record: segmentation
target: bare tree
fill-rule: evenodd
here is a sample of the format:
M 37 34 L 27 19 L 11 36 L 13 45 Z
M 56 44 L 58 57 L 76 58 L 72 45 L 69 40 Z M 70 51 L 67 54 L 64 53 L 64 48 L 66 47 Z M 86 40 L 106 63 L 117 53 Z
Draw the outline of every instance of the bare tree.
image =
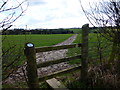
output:
M 108 69 L 111 70 L 110 73 L 108 73 L 104 70 L 102 73 L 103 75 L 100 77 L 104 78 L 103 76 L 104 74 L 103 72 L 105 72 L 107 76 L 108 75 L 114 76 L 114 80 L 115 80 L 114 84 L 115 88 L 117 84 L 117 87 L 119 87 L 120 70 L 120 1 L 114 0 L 106 0 L 108 1 L 103 0 L 100 2 L 92 3 L 92 6 L 91 3 L 89 3 L 90 9 L 89 11 L 85 10 L 85 6 L 84 8 L 81 1 L 80 2 L 83 12 L 85 13 L 85 15 L 91 24 L 96 27 L 100 27 L 99 28 L 97 31 L 101 36 L 105 37 L 108 41 L 112 42 L 111 53 L 109 57 L 108 64 L 103 67 L 105 69 L 109 66 L 112 66 L 112 69 Z M 108 79 L 108 83 L 109 81 L 111 79 Z M 100 70 L 102 70 L 101 67 Z M 97 71 L 94 72 L 97 73 Z M 117 80 L 116 78 L 117 75 Z
M 115 54 L 117 58 L 119 56 L 120 44 L 120 36 L 119 38 L 120 34 L 120 1 L 111 0 L 107 1 L 102 0 L 102 2 L 96 3 L 95 3 L 93 7 L 90 3 L 89 6 L 90 4 L 90 11 L 86 11 L 85 9 L 82 5 L 81 3 L 81 6 L 87 18 L 93 26 L 98 26 L 100 27 L 98 31 L 100 34 L 110 41 L 112 41 L 113 42 L 111 55 L 110 56 L 109 63 L 113 62 L 115 58 Z
M 21 2 L 20 2 L 16 0 L 13 0 L 11 3 L 11 0 L 2 0 L 1 3 L 0 8 L 0 12 L 1 14 L 5 14 L 6 15 L 0 22 L 0 28 L 3 28 L 1 29 L 6 30 L 12 26 L 11 24 L 17 20 L 17 19 L 23 15 L 23 13 L 27 10 L 27 6 L 26 8 L 23 8 L 23 4 L 28 0 L 25 0 Z M 15 5 L 11 4 L 14 2 Z
M 12 28 L 12 23 L 13 23 L 24 14 L 25 11 L 27 10 L 28 4 L 27 0 L 22 1 L 22 2 L 15 0 L 4 0 L 0 1 L 0 12 L 1 16 L 2 14 L 4 15 L 3 19 L 0 20 L 0 28 L 2 31 L 2 33 L 6 33 L 7 35 L 7 31 L 11 26 Z M 7 41 L 7 37 L 5 35 L 2 39 L 2 46 L 3 44 L 2 49 L 2 75 L 3 79 L 2 77 L 3 80 L 9 77 L 9 75 L 15 71 L 16 68 L 17 70 L 17 67 L 13 64 L 18 63 L 18 61 L 21 57 L 22 49 L 19 49 L 19 50 L 16 54 L 16 56 L 12 56 L 15 55 L 15 53 L 12 53 L 16 51 L 15 49 L 17 46 L 18 45 L 13 45 L 9 43 L 8 47 L 5 47 L 4 44 L 5 42 L 9 42 L 13 43 L 11 41 Z M 13 3 L 14 1 L 14 5 Z

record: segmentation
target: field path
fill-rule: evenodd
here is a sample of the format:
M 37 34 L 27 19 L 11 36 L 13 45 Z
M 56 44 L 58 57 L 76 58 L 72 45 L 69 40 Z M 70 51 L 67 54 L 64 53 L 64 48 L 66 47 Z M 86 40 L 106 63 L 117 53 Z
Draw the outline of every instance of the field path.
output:
M 40 53 L 38 53 L 36 54 L 37 62 L 38 63 L 47 61 L 59 59 L 66 57 L 66 52 L 67 54 L 68 49 L 63 49 L 61 50 L 51 51 Z M 38 69 L 38 75 L 40 76 L 44 75 L 57 71 L 70 67 L 72 66 L 70 65 L 65 62 L 62 63 L 53 65 L 47 67 L 41 68 Z M 68 45 L 69 45 L 76 39 L 77 35 L 78 34 L 74 35 L 63 42 L 59 43 L 56 45 L 53 46 Z
M 58 59 L 63 58 L 66 56 L 67 49 L 65 49 L 61 50 L 51 51 L 41 53 L 37 53 L 36 55 L 37 61 L 37 63 L 46 61 Z M 69 45 L 75 40 L 77 35 L 73 35 L 73 36 L 62 42 L 55 45 L 52 46 L 55 46 L 68 45 Z
M 36 58 L 37 63 L 43 62 L 51 60 L 54 60 L 66 57 L 66 52 L 67 54 L 68 49 L 61 49 L 63 50 L 58 50 L 45 52 L 37 53 L 36 56 L 37 60 Z M 55 64 L 47 67 L 41 68 L 38 69 L 38 76 L 40 76 L 44 75 L 57 71 L 71 67 L 73 66 L 71 65 L 70 65 L 65 62 L 62 63 L 58 64 Z M 13 74 L 11 74 L 9 78 L 2 83 L 17 83 L 21 81 L 25 81 L 25 77 L 24 76 L 26 75 L 24 75 L 26 72 L 26 63 L 21 67 Z M 72 36 L 66 40 L 62 42 L 55 45 L 52 46 L 68 45 L 69 45 L 76 39 L 77 35 L 78 34 L 76 34 Z M 24 74 L 23 72 L 24 70 Z

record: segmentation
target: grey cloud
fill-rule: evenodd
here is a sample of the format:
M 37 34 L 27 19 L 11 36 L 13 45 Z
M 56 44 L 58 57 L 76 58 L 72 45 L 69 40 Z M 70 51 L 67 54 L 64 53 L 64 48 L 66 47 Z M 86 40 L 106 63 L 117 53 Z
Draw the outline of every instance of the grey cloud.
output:
M 43 0 L 28 0 L 28 1 L 30 5 L 30 6 L 41 5 L 48 3 Z
M 41 20 L 31 19 L 29 19 L 28 22 L 29 24 L 38 23 L 43 22 Z
M 40 23 L 44 23 L 48 21 L 50 21 L 55 18 L 51 16 L 45 16 L 47 17 L 43 20 L 38 19 L 34 19 L 32 18 L 28 20 L 28 24 L 30 24 L 30 25 L 34 23 L 35 24 L 36 22 L 36 24 Z

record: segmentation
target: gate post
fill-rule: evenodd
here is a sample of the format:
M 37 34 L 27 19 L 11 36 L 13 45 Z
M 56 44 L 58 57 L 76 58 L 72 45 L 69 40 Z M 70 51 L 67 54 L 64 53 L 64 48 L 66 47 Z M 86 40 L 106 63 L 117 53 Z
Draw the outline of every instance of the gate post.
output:
M 84 84 L 85 83 L 87 82 L 88 74 L 88 36 L 89 28 L 89 24 L 86 24 L 82 26 L 82 41 L 81 54 L 81 66 L 82 64 L 81 71 L 81 80 Z
M 27 43 L 26 42 L 25 47 L 24 53 L 27 59 L 27 70 L 26 68 L 27 72 L 28 82 L 28 86 L 30 89 L 35 88 L 39 88 L 39 84 L 38 79 L 37 70 L 36 57 L 36 52 L 34 46 L 35 45 L 31 43 Z

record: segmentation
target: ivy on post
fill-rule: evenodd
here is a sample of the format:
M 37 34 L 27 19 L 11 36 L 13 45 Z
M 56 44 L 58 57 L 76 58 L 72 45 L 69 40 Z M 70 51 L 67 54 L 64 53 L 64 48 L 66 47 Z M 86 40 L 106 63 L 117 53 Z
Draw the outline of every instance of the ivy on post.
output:
M 31 43 L 27 43 L 25 44 L 25 48 L 24 52 L 27 59 L 27 72 L 28 82 L 28 86 L 30 89 L 35 88 L 39 88 L 39 84 L 38 79 L 37 70 L 36 57 L 36 52 L 34 46 L 35 45 Z
M 89 30 L 88 32 L 89 28 L 89 24 L 86 24 L 82 26 L 82 41 L 81 54 L 81 66 L 82 64 L 81 71 L 81 80 L 85 85 L 87 83 L 88 73 L 88 34 Z

